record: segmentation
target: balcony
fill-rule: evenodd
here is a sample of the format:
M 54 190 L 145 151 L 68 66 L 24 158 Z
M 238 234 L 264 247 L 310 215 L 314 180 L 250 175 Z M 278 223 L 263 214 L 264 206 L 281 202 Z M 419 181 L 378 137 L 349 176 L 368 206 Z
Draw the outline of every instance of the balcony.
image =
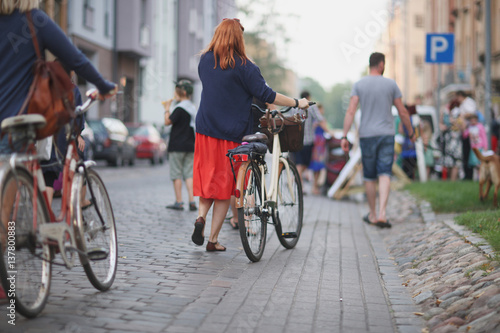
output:
M 121 0 L 117 2 L 117 43 L 116 47 L 117 51 L 123 53 L 132 58 L 139 58 L 151 56 L 151 45 L 152 5 L 152 0 L 143 0 L 139 1 L 133 0 Z

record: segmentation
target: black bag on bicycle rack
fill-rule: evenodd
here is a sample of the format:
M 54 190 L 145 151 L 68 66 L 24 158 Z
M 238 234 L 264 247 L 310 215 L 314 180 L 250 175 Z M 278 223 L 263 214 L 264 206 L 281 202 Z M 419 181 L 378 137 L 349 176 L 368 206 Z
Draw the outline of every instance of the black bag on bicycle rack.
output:
M 267 145 L 271 154 L 273 149 L 273 133 L 279 132 L 281 148 L 281 152 L 295 152 L 299 151 L 303 148 L 304 132 L 304 119 L 301 114 L 296 114 L 289 116 L 283 116 L 278 110 L 278 116 L 271 118 L 269 112 L 260 118 L 260 123 L 261 131 L 268 136 Z M 307 119 L 307 112 L 305 117 Z
M 239 146 L 230 150 L 228 150 L 227 156 L 231 158 L 234 155 L 244 154 L 245 155 L 250 155 L 251 153 L 264 154 L 267 152 L 267 148 L 266 144 L 259 142 L 250 142 L 250 143 L 242 145 Z

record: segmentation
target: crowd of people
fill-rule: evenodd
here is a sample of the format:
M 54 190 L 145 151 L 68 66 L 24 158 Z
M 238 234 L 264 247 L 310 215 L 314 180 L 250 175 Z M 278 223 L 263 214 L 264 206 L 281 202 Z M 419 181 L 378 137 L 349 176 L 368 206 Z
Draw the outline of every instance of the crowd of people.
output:
M 480 120 L 485 121 L 482 113 L 477 109 L 476 102 L 463 91 L 458 91 L 442 111 L 439 123 L 441 133 L 439 143 L 441 153 L 440 165 L 447 169 L 448 178 L 453 181 L 459 179 L 462 172 L 464 180 L 473 180 L 474 170 L 480 163 L 470 148 L 477 148 L 481 151 L 488 149 L 488 143 L 485 129 Z

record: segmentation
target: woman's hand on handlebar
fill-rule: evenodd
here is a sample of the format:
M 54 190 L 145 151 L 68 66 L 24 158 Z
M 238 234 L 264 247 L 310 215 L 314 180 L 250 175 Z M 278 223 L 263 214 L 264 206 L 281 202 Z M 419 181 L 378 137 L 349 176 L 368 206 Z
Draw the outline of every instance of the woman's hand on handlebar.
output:
M 118 85 L 115 84 L 115 88 L 104 94 L 99 93 L 99 100 L 103 101 L 104 100 L 108 98 L 112 97 L 116 95 L 118 91 Z
M 303 98 L 299 100 L 299 105 L 297 106 L 301 109 L 307 109 L 309 106 L 309 100 L 307 98 Z

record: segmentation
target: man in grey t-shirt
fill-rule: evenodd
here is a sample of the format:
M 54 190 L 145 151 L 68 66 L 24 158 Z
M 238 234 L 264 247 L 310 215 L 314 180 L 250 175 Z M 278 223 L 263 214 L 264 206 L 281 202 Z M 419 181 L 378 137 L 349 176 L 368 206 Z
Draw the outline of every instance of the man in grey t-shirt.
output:
M 416 138 L 408 113 L 402 102 L 402 94 L 394 80 L 382 77 L 385 67 L 385 57 L 383 53 L 372 53 L 369 60 L 370 70 L 369 75 L 354 84 L 349 105 L 344 119 L 343 136 L 341 143 L 342 148 L 345 152 L 349 152 L 349 143 L 346 136 L 353 122 L 359 102 L 361 106 L 361 118 L 359 132 L 365 189 L 370 212 L 362 219 L 367 223 L 383 228 L 391 226 L 386 217 L 386 208 L 390 190 L 390 178 L 392 174 L 392 166 L 394 158 L 394 136 L 395 132 L 393 118 L 391 110 L 392 105 L 396 106 L 402 122 L 410 134 L 410 139 L 414 142 Z M 376 208 L 376 186 L 377 178 L 379 183 L 379 210 L 377 215 Z

